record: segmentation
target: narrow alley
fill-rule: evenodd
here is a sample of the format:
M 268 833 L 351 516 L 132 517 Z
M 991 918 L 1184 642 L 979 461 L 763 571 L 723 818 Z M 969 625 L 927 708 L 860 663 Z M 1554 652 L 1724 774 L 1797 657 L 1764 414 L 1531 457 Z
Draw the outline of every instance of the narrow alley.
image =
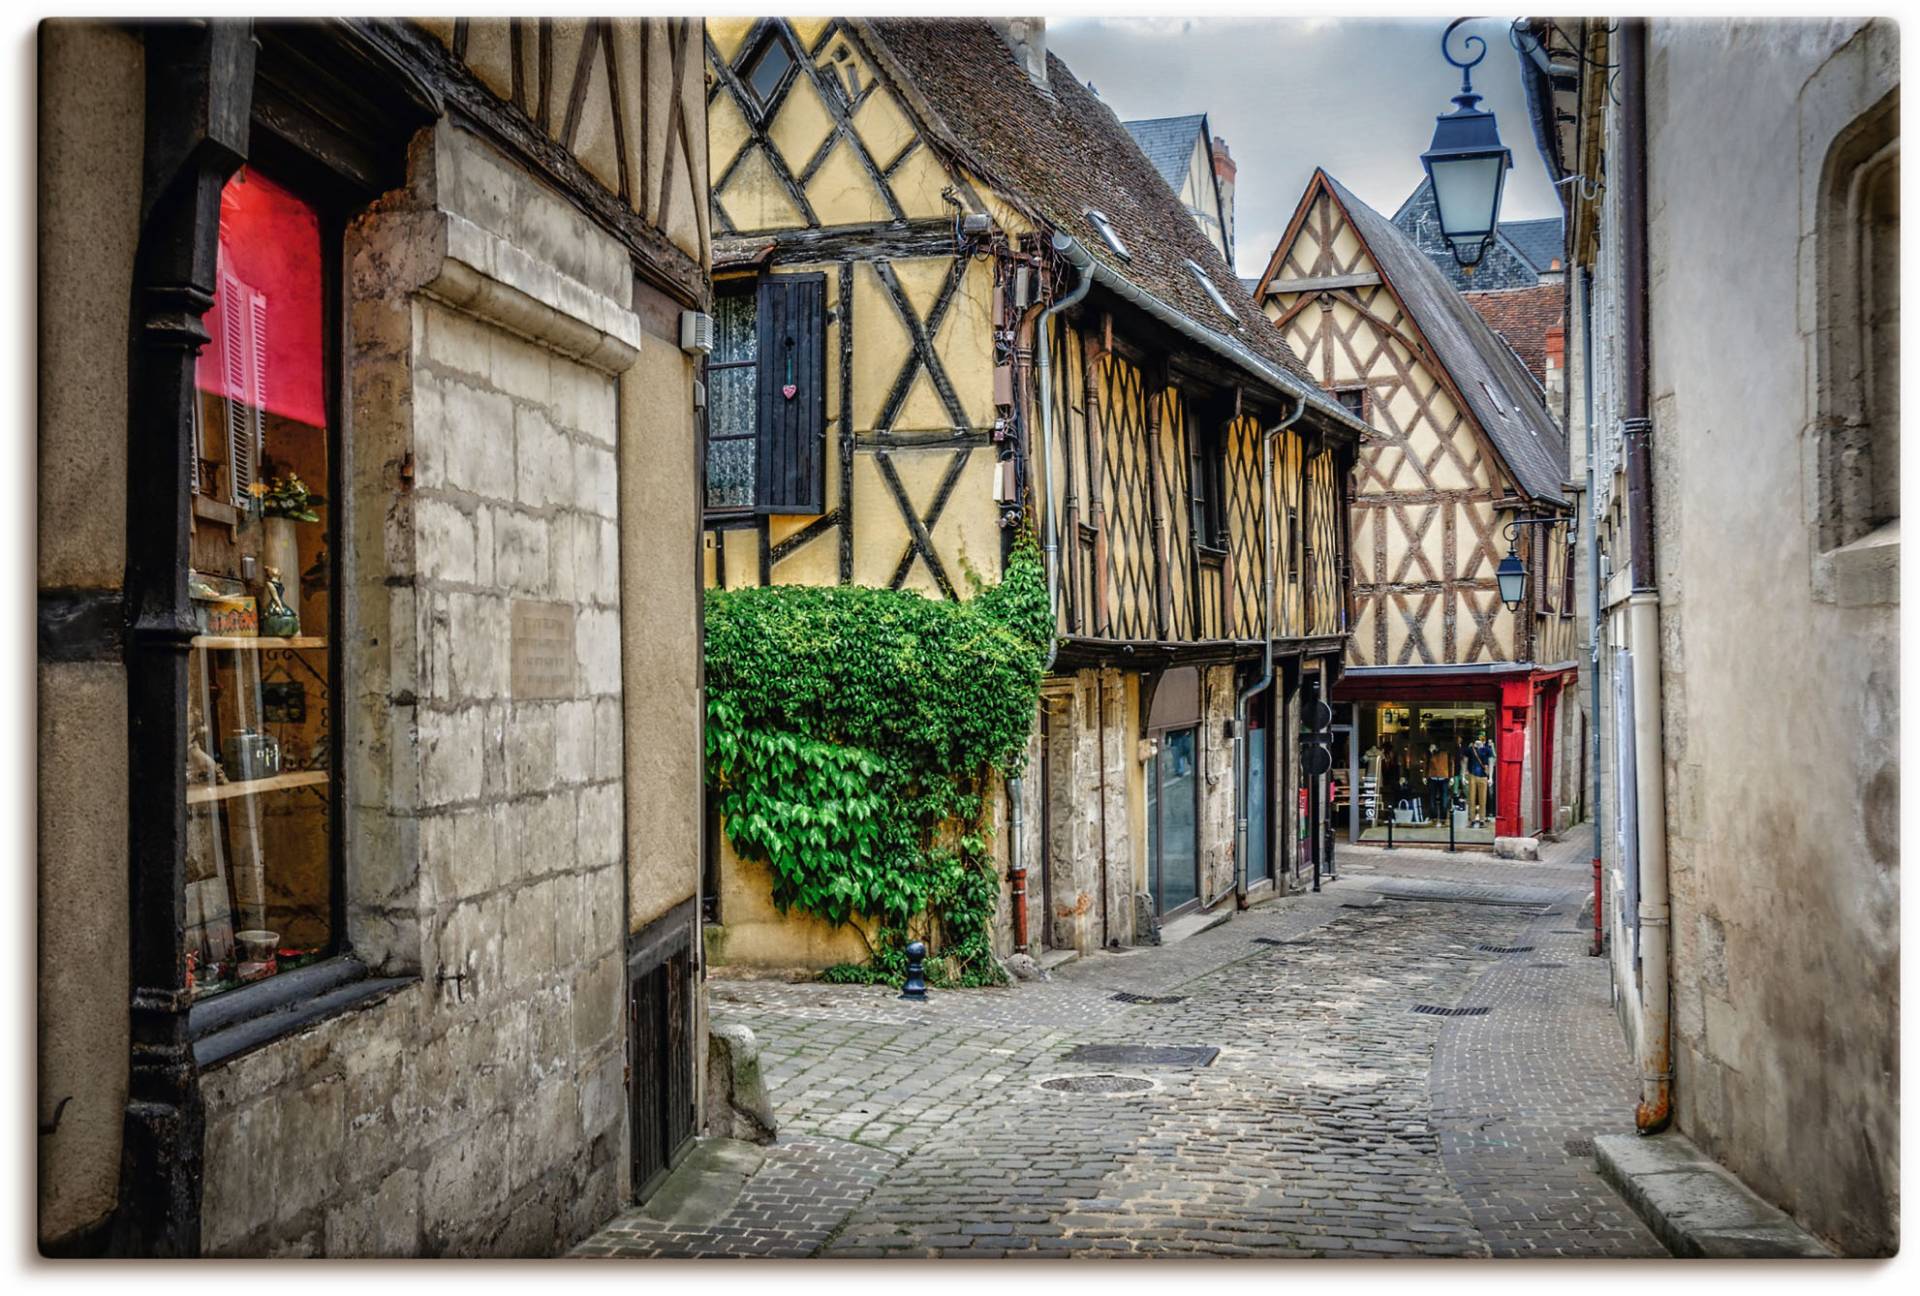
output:
M 1433 851 L 1341 849 L 1342 878 L 1322 891 L 1283 898 L 1169 946 L 1096 956 L 1059 967 L 1050 981 L 1003 990 L 935 992 L 926 1004 L 904 1003 L 886 988 L 734 981 L 712 984 L 714 1021 L 746 1023 L 757 1035 L 781 1130 L 773 1145 L 706 1142 L 645 1207 L 624 1214 L 575 1250 L 581 1256 L 1353 1256 L 1659 1256 L 1662 1247 L 1594 1170 L 1590 1138 L 1631 1124 L 1631 1067 L 1610 1007 L 1607 962 L 1586 956 L 1587 834 L 1576 829 L 1535 865 Z

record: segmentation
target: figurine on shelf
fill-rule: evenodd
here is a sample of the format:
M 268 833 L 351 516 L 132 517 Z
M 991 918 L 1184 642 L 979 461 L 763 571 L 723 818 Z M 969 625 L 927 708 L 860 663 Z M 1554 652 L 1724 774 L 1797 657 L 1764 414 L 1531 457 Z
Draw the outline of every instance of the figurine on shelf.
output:
M 265 607 L 261 610 L 259 621 L 261 633 L 269 637 L 292 638 L 300 635 L 299 615 L 286 603 L 285 590 L 279 568 L 268 565 L 265 569 Z
M 226 776 L 219 763 L 206 749 L 207 731 L 204 722 L 196 719 L 190 734 L 187 761 L 187 781 L 189 785 L 212 785 L 226 782 Z

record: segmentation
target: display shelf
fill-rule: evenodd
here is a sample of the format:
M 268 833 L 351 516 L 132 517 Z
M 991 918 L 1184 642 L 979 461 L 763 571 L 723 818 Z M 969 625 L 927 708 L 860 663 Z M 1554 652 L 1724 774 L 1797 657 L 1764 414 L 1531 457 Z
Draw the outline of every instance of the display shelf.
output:
M 327 643 L 324 637 L 310 636 L 280 637 L 227 636 L 195 635 L 191 641 L 191 647 L 215 650 L 262 651 L 281 649 L 325 648 Z
M 299 771 L 264 778 L 189 788 L 186 796 L 188 804 L 197 804 L 222 800 L 237 796 L 260 794 L 291 788 L 328 783 L 329 777 L 328 771 Z

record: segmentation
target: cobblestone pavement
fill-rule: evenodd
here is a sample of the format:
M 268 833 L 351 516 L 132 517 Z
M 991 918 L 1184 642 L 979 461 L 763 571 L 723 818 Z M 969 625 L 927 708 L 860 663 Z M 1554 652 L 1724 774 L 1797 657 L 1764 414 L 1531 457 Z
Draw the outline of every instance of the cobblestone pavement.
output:
M 1590 876 L 1582 834 L 1526 864 L 1425 850 L 1341 848 L 1342 879 L 1319 894 L 1284 897 L 1171 947 L 1092 956 L 1061 967 L 1050 981 L 1001 990 L 938 993 L 925 1004 L 905 1004 L 884 988 L 732 981 L 711 984 L 712 1016 L 753 1027 L 780 1119 L 781 1137 L 732 1203 L 707 1224 L 667 1226 L 630 1211 L 580 1248 L 600 1256 L 1597 1256 L 1663 1255 L 1660 1245 L 1595 1173 L 1584 1139 L 1629 1126 L 1633 1077 L 1610 1007 L 1605 961 L 1586 957 L 1578 913 Z M 1190 1045 L 1220 1050 L 1207 1065 L 1069 1059 L 1078 1045 Z

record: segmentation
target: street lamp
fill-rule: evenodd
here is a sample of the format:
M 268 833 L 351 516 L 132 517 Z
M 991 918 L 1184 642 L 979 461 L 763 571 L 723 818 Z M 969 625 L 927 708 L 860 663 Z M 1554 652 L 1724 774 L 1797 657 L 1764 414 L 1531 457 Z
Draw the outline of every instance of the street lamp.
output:
M 1553 516 L 1519 517 L 1504 524 L 1503 533 L 1509 541 L 1509 553 L 1498 563 L 1495 574 L 1502 602 L 1511 611 L 1516 611 L 1525 599 L 1527 574 L 1525 562 L 1517 553 L 1517 539 L 1523 528 L 1531 526 L 1553 526 L 1565 521 L 1574 526 L 1572 519 Z M 1569 545 L 1573 542 L 1570 530 Z
M 1463 70 L 1461 93 L 1453 98 L 1456 111 L 1438 116 L 1430 148 L 1420 157 L 1433 189 L 1439 224 L 1457 263 L 1469 269 L 1477 265 L 1494 237 L 1505 175 L 1511 164 L 1511 151 L 1500 142 L 1494 113 L 1477 108 L 1481 97 L 1471 90 L 1471 69 L 1486 57 L 1486 41 L 1470 33 L 1462 47 L 1479 49 L 1467 59 L 1456 59 L 1448 47 L 1455 30 L 1472 19 L 1459 18 L 1448 26 L 1442 38 L 1442 51 L 1446 62 Z

